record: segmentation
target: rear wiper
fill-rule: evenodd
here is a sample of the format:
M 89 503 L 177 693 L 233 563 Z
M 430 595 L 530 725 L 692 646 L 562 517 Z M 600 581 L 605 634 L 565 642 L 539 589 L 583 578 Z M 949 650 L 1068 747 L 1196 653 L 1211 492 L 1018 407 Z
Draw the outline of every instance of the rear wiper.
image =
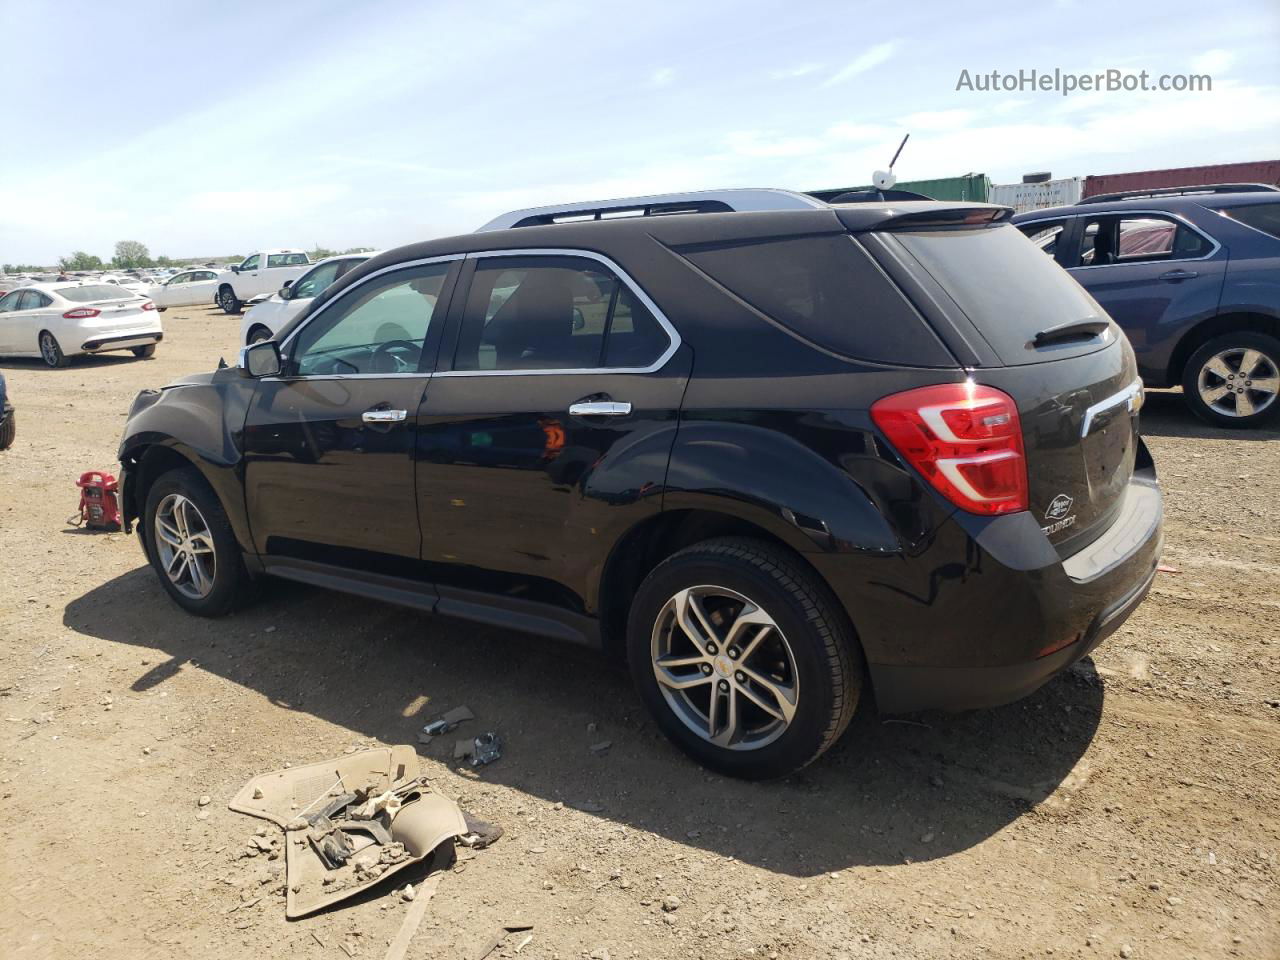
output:
M 1037 347 L 1058 341 L 1079 338 L 1086 338 L 1096 336 L 1104 332 L 1110 325 L 1109 321 L 1096 319 L 1092 320 L 1073 321 L 1051 327 L 1034 334 L 1033 343 Z

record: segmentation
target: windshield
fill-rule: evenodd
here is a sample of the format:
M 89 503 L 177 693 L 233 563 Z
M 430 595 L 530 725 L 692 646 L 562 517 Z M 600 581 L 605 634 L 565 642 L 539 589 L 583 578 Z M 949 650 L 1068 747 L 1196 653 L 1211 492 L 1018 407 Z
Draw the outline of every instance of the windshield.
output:
M 133 299 L 136 295 L 132 292 L 109 284 L 93 284 L 58 288 L 54 290 L 59 296 L 74 302 L 90 302 L 108 300 Z

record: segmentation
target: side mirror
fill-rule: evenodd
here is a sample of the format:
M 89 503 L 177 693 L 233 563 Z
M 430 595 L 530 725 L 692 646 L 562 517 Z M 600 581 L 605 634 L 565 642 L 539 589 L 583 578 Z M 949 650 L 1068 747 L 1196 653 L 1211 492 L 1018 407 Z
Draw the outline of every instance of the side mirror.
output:
M 281 372 L 282 362 L 278 344 L 273 340 L 257 342 L 241 349 L 239 365 L 244 377 L 259 378 L 277 375 Z
M 278 295 L 282 300 L 287 301 L 293 299 L 293 291 L 287 281 L 286 284 L 279 289 Z
M 240 273 L 240 265 L 234 265 L 230 267 L 230 268 L 233 273 Z
M 585 328 L 585 318 L 581 310 L 575 306 L 572 311 L 573 320 L 572 321 L 572 330 L 579 331 Z

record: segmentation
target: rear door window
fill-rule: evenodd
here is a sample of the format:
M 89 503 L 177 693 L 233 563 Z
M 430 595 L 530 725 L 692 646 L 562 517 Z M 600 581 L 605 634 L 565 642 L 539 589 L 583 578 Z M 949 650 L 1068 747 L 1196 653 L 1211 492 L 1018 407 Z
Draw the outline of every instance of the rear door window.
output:
M 464 310 L 454 369 L 478 371 L 563 370 L 591 370 L 603 368 L 645 368 L 660 359 L 670 342 L 665 331 L 629 286 L 596 260 L 569 256 L 525 256 L 481 259 L 475 270 Z
M 1202 235 L 1174 219 L 1152 214 L 1102 216 L 1088 219 L 1082 234 L 1079 255 L 1071 265 L 1088 267 L 1130 263 L 1156 262 L 1164 260 L 1197 258 L 1208 255 L 1213 245 Z
M 921 366 L 955 366 L 955 361 L 928 325 L 864 249 L 850 236 L 842 234 L 745 243 L 735 242 L 680 250 L 682 255 L 748 305 L 811 344 L 844 357 Z
M 1051 352 L 1037 352 L 1032 348 L 1036 333 L 1065 323 L 1108 318 L 1091 296 L 1053 260 L 1042 255 L 1032 243 L 1011 225 L 984 228 L 895 231 L 890 233 L 939 284 L 1006 364 L 1033 363 L 1091 352 L 1114 341 L 1055 345 Z

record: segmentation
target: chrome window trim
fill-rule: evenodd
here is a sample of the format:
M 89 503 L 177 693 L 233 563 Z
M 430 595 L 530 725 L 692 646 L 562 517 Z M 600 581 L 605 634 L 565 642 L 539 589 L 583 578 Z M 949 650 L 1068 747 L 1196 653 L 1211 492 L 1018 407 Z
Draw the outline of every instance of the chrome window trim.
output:
M 1094 419 L 1099 415 L 1123 403 L 1127 405 L 1130 412 L 1134 410 L 1134 401 L 1141 393 L 1143 386 L 1141 379 L 1137 379 L 1126 387 L 1114 394 L 1088 407 L 1084 415 L 1080 434 L 1083 439 L 1089 435 Z
M 1024 227 L 1046 222 L 1084 218 L 1091 219 L 1098 219 L 1103 216 L 1125 216 L 1129 214 L 1152 215 L 1172 220 L 1185 227 L 1209 242 L 1212 246 L 1209 252 L 1200 257 L 1187 257 L 1164 260 L 1143 260 L 1130 263 L 1120 262 L 1109 264 L 1099 264 L 1083 265 L 1063 268 L 1069 270 L 1089 270 L 1107 267 L 1154 263 L 1173 263 L 1196 262 L 1212 259 L 1223 246 L 1220 242 L 1183 216 L 1169 211 L 1140 209 L 1128 209 L 1120 211 L 1079 212 L 1063 216 L 1045 217 L 1012 224 L 1020 230 Z
M 466 259 L 484 259 L 500 257 L 537 256 L 564 256 L 591 259 L 604 265 L 627 286 L 655 318 L 668 337 L 668 346 L 655 361 L 643 367 L 609 367 L 500 370 L 451 370 L 434 373 L 435 377 L 534 376 L 558 375 L 621 374 L 646 374 L 658 371 L 667 363 L 679 348 L 682 342 L 677 331 L 657 305 L 619 265 L 608 257 L 597 252 L 572 248 L 520 248 L 516 249 L 487 251 L 466 254 Z

